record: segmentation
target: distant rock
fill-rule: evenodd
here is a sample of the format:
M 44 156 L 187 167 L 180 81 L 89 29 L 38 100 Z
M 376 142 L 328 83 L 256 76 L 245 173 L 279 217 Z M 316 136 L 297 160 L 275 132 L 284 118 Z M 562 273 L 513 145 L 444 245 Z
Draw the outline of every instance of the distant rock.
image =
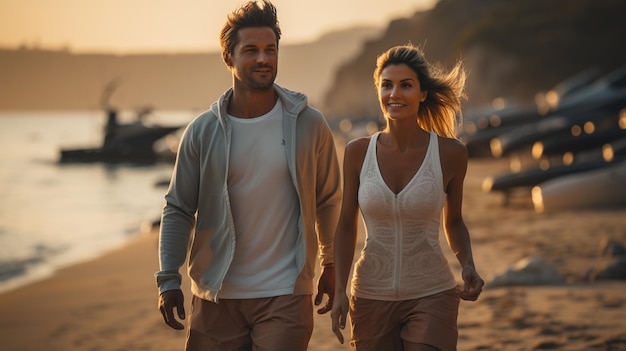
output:
M 376 57 L 392 46 L 410 43 L 423 46 L 429 60 L 450 67 L 461 58 L 469 72 L 466 87 L 468 98 L 463 107 L 490 105 L 494 98 L 503 97 L 514 103 L 533 103 L 536 93 L 549 89 L 555 84 L 572 75 L 590 67 L 598 67 L 604 72 L 610 72 L 624 64 L 626 57 L 626 46 L 618 44 L 615 34 L 626 32 L 626 23 L 622 15 L 626 9 L 626 2 L 617 0 L 579 0 L 568 2 L 565 9 L 563 2 L 532 0 L 526 1 L 476 0 L 439 0 L 432 9 L 413 13 L 391 21 L 383 35 L 367 42 L 352 61 L 341 65 L 325 97 L 326 115 L 339 119 L 345 118 L 371 120 L 378 118 L 380 111 L 372 78 Z M 581 43 L 585 43 L 585 50 L 580 49 Z
M 527 257 L 519 261 L 512 266 L 497 274 L 486 285 L 490 287 L 507 286 L 514 286 L 549 285 L 562 284 L 565 282 L 565 278 L 552 266 L 539 257 Z

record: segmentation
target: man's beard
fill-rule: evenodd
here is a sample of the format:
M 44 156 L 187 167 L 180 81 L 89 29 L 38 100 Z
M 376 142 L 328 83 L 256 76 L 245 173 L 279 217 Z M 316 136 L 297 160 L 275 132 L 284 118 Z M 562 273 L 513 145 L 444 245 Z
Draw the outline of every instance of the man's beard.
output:
M 247 80 L 248 86 L 251 90 L 266 90 L 272 88 L 274 83 L 275 77 L 273 77 L 270 79 L 258 80 L 251 77 L 250 76 Z
M 253 70 L 259 68 L 269 68 L 265 66 L 260 67 L 253 67 L 250 73 L 245 80 L 249 88 L 253 90 L 266 90 L 272 88 L 275 80 L 276 76 L 273 71 L 270 78 L 262 79 L 255 79 Z

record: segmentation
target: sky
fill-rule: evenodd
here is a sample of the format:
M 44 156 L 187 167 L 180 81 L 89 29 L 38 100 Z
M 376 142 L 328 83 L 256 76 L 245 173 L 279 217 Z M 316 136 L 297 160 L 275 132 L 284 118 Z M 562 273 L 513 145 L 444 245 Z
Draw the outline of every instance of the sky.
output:
M 47 49 L 67 49 L 73 52 L 92 52 L 126 54 L 160 52 L 182 52 L 219 51 L 218 34 L 228 13 L 244 2 L 243 0 L 0 0 L 0 48 L 14 48 L 21 47 Z M 439 0 L 272 0 L 278 11 L 279 22 L 283 33 L 281 43 L 293 44 L 310 41 L 329 31 L 360 25 L 384 26 L 391 19 L 413 16 L 413 12 L 430 9 Z

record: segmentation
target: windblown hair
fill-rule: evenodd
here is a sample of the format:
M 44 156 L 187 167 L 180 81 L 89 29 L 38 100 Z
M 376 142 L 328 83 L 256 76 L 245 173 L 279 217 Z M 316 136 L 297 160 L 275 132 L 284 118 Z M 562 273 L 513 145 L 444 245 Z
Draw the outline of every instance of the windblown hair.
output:
M 242 5 L 227 16 L 227 20 L 220 33 L 220 42 L 223 60 L 229 55 L 233 54 L 235 46 L 238 44 L 238 33 L 240 29 L 250 27 L 270 27 L 274 32 L 276 36 L 277 46 L 281 36 L 281 32 L 277 16 L 277 11 L 274 5 L 269 0 L 252 0 Z
M 453 69 L 446 71 L 440 64 L 431 64 L 427 61 L 421 48 L 410 45 L 395 46 L 378 56 L 376 68 L 373 75 L 375 85 L 378 89 L 382 70 L 390 65 L 406 64 L 416 73 L 422 90 L 428 91 L 425 101 L 421 103 L 418 111 L 417 120 L 420 127 L 427 131 L 431 131 L 441 136 L 457 138 L 456 131 L 462 120 L 461 100 L 466 98 L 465 89 L 466 72 L 461 61 L 457 62 Z

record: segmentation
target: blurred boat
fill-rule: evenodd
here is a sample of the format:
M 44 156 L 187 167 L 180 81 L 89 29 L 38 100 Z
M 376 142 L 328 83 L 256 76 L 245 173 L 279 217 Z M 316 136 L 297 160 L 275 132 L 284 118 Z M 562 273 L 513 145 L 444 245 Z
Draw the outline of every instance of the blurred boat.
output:
M 626 137 L 623 137 L 597 147 L 588 149 L 575 153 L 566 153 L 562 155 L 558 155 L 559 157 L 553 157 L 553 160 L 557 160 L 560 158 L 560 162 L 564 164 L 571 164 L 575 162 L 580 163 L 603 159 L 608 162 L 610 162 L 617 158 L 626 157 Z
M 626 65 L 600 77 L 589 84 L 566 95 L 565 98 L 561 98 L 555 106 L 554 111 L 560 113 L 585 109 L 588 111 L 600 108 L 621 109 L 626 99 Z
M 483 192 L 500 192 L 505 194 L 505 203 L 507 203 L 511 195 L 517 190 L 529 191 L 535 186 L 547 181 L 565 176 L 601 169 L 626 161 L 626 138 L 621 138 L 595 148 L 586 150 L 575 155 L 565 155 L 560 159 L 554 159 L 554 165 L 550 165 L 549 160 L 544 160 L 534 167 L 518 171 L 514 171 L 494 176 L 490 176 L 484 179 L 482 185 Z
M 620 123 L 622 123 L 616 113 L 612 112 L 596 111 L 598 112 L 581 113 L 566 115 L 556 115 L 547 117 L 537 122 L 519 126 L 509 131 L 501 133 L 489 141 L 492 154 L 495 158 L 509 156 L 515 153 L 526 153 L 531 154 L 537 159 L 541 159 L 542 144 L 567 145 L 572 143 L 583 144 L 583 139 L 574 138 L 595 133 L 598 140 L 605 139 L 610 142 L 613 134 L 619 135 Z M 584 144 L 579 146 L 583 148 L 596 146 Z
M 118 112 L 116 108 L 112 107 L 109 101 L 114 92 L 120 84 L 120 78 L 115 78 L 108 82 L 103 89 L 100 99 L 100 105 L 107 115 L 107 121 L 101 146 L 95 147 L 61 149 L 59 163 L 88 163 L 93 162 L 116 163 L 153 163 L 159 161 L 172 162 L 175 158 L 175 152 L 169 146 L 156 151 L 155 143 L 165 137 L 182 128 L 184 126 L 164 126 L 156 124 L 145 124 L 144 119 L 153 112 L 150 107 L 141 107 L 136 114 L 135 121 L 128 123 L 119 123 L 118 118 Z
M 537 159 L 554 155 L 562 155 L 567 153 L 574 154 L 601 146 L 626 137 L 626 129 L 616 128 L 611 128 L 587 133 L 582 133 L 578 135 L 571 135 L 550 139 L 545 139 L 537 142 L 533 145 L 532 152 L 532 156 Z
M 535 102 L 540 113 L 546 115 L 557 110 L 562 101 L 567 101 L 572 96 L 586 89 L 588 86 L 601 77 L 601 70 L 597 67 L 591 67 L 571 76 L 562 81 L 546 92 L 537 94 Z
M 486 129 L 471 133 L 463 133 L 459 135 L 460 140 L 464 143 L 468 151 L 468 156 L 472 158 L 489 157 L 493 157 L 491 149 L 491 140 L 504 133 L 516 130 L 517 126 L 509 126 L 503 127 Z
M 626 66 L 598 78 L 598 71 L 594 69 L 587 70 L 573 76 L 558 84 L 546 94 L 541 95 L 535 105 L 519 106 L 490 111 L 491 115 L 487 115 L 489 111 L 482 109 L 478 112 L 470 113 L 470 119 L 464 122 L 464 129 L 458 136 L 467 146 L 470 157 L 497 156 L 501 156 L 510 151 L 521 146 L 528 146 L 528 140 L 537 137 L 532 134 L 538 131 L 547 133 L 561 125 L 565 126 L 568 120 L 575 121 L 586 118 L 592 121 L 599 117 L 618 114 L 626 105 Z M 511 139 L 517 139 L 498 144 L 498 140 L 492 141 L 500 136 Z M 519 137 L 509 137 L 512 135 L 519 135 Z M 512 145 L 501 146 L 507 143 Z
M 532 188 L 532 202 L 536 212 L 549 212 L 566 209 L 595 208 L 626 206 L 626 161 L 622 161 L 603 168 L 579 173 L 571 174 L 546 181 Z
M 530 188 L 548 180 L 566 175 L 589 171 L 607 167 L 622 160 L 626 159 L 625 157 L 617 157 L 613 161 L 595 160 L 565 165 L 559 165 L 545 168 L 539 167 L 528 169 L 518 172 L 513 172 L 501 174 L 497 176 L 491 176 L 484 179 L 482 185 L 483 192 L 509 192 L 517 188 Z
M 474 112 L 468 119 L 464 112 L 463 128 L 458 137 L 467 146 L 469 157 L 492 157 L 490 143 L 492 139 L 503 133 L 515 130 L 522 122 L 526 123 L 538 120 L 541 116 L 537 111 L 536 106 L 516 106 L 489 112 L 484 111 L 485 115 L 479 116 Z
M 118 123 L 117 118 L 117 111 L 113 109 L 109 109 L 107 113 L 108 117 L 107 124 L 105 128 L 104 139 L 100 147 L 60 149 L 60 163 L 78 163 L 93 162 L 116 163 L 153 163 L 160 160 L 171 159 L 172 157 L 156 151 L 154 147 L 155 142 L 171 133 L 175 132 L 183 126 L 172 126 L 148 125 L 143 122 L 143 117 L 150 111 L 144 109 L 139 112 L 136 121 L 130 123 L 122 124 Z
M 520 111 L 503 114 L 507 118 L 499 119 L 494 117 L 474 134 L 465 133 L 464 137 L 474 146 L 484 154 L 485 141 L 489 140 L 488 145 L 492 157 L 509 157 L 511 164 L 511 172 L 485 178 L 482 185 L 483 191 L 505 193 L 505 203 L 519 190 L 524 194 L 539 197 L 539 192 L 550 201 L 555 202 L 551 193 L 557 191 L 544 192 L 542 186 L 549 182 L 557 182 L 563 178 L 578 176 L 611 168 L 615 165 L 626 162 L 626 65 L 600 77 L 592 79 L 597 73 L 592 70 L 577 77 L 572 77 L 567 88 L 558 87 L 561 92 L 547 93 L 536 102 L 539 119 L 534 113 L 529 113 L 523 118 Z M 594 192 L 600 192 L 599 188 L 588 186 L 581 182 L 575 190 L 587 194 L 580 196 L 592 198 Z M 623 188 L 624 184 L 611 183 L 607 183 Z M 610 204 L 613 200 L 607 199 L 606 204 Z M 601 202 L 601 196 L 594 201 Z M 585 201 L 594 202 L 590 199 Z

